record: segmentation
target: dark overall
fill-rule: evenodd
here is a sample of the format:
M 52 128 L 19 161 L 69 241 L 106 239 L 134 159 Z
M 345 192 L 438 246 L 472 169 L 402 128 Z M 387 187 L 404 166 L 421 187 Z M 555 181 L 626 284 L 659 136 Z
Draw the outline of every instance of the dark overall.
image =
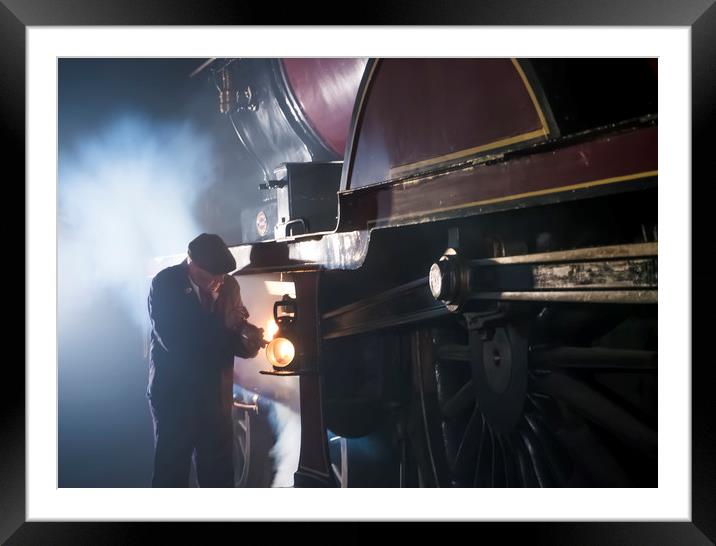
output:
M 200 487 L 234 487 L 232 452 L 233 432 L 231 420 L 234 355 L 243 356 L 239 338 L 226 329 L 220 317 L 203 309 L 189 281 L 187 264 L 184 262 L 163 270 L 155 276 L 151 285 L 148 302 L 152 330 L 151 336 L 149 380 L 147 393 L 154 424 L 155 447 L 152 487 L 188 487 L 191 458 L 195 452 L 197 476 Z

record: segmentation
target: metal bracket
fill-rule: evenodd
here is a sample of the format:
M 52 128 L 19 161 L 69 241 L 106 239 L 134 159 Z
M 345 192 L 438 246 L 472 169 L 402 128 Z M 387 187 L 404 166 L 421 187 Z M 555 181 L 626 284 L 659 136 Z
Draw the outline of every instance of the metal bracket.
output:
M 469 331 L 478 331 L 493 327 L 503 323 L 507 317 L 507 309 L 501 305 L 497 307 L 497 309 L 486 312 L 478 313 L 463 313 L 463 317 L 465 318 L 467 327 Z
M 258 404 L 247 404 L 235 401 L 234 400 L 233 405 L 234 407 L 248 411 L 253 411 L 257 416 L 259 412 L 259 408 Z
M 265 182 L 266 183 L 261 183 L 257 186 L 259 190 L 265 190 L 281 188 L 285 187 L 289 183 L 285 180 L 276 180 L 272 179 Z

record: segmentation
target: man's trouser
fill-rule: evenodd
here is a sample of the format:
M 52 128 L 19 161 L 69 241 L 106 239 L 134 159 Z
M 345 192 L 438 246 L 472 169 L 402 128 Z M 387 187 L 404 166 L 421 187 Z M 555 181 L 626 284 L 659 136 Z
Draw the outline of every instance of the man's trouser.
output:
M 231 417 L 230 406 L 221 408 L 219 403 L 177 403 L 173 401 L 156 400 L 150 399 L 149 404 L 154 424 L 154 433 L 155 445 L 152 487 L 188 487 L 192 454 L 195 456 L 197 479 L 200 487 L 234 487 L 233 456 L 233 425 Z

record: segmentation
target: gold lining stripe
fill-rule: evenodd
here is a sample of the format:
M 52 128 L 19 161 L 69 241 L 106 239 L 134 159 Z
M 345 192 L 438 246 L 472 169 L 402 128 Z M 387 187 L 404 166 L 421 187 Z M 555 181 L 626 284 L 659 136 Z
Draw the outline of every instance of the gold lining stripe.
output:
M 575 184 L 553 188 L 494 198 L 434 209 L 427 211 L 420 211 L 420 216 L 483 205 L 491 204 L 524 198 L 566 191 L 581 189 L 642 178 L 654 177 L 658 175 L 658 170 L 642 172 Z M 378 219 L 368 222 L 369 226 L 378 224 L 380 222 L 389 222 L 417 217 L 414 213 L 404 215 Z
M 491 149 L 497 148 L 543 136 L 544 134 L 542 129 L 529 132 L 482 145 L 439 156 L 409 164 L 401 165 L 390 169 L 389 174 L 389 178 L 420 168 L 471 155 Z
M 393 178 L 417 169 L 476 154 L 480 152 L 502 147 L 540 137 L 549 135 L 549 129 L 544 115 L 534 92 L 517 60 L 512 57 L 511 61 L 517 72 L 529 96 L 536 111 L 542 128 L 536 130 L 491 142 L 478 146 L 450 153 L 411 163 L 397 166 L 390 169 L 388 174 L 389 178 Z
M 534 92 L 521 67 L 517 59 L 513 58 L 511 60 L 514 66 L 523 82 L 539 118 L 545 136 L 549 135 L 549 128 L 545 117 Z

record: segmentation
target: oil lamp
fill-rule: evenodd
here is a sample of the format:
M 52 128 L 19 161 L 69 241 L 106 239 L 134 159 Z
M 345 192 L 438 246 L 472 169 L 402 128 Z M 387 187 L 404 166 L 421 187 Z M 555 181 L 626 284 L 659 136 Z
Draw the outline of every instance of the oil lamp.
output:
M 296 358 L 296 347 L 295 324 L 297 311 L 295 299 L 285 294 L 282 299 L 274 303 L 273 315 L 277 330 L 273 338 L 266 347 L 266 356 L 273 369 L 273 372 L 260 372 L 266 374 L 278 375 L 285 374 L 295 374 L 298 367 L 298 362 Z

